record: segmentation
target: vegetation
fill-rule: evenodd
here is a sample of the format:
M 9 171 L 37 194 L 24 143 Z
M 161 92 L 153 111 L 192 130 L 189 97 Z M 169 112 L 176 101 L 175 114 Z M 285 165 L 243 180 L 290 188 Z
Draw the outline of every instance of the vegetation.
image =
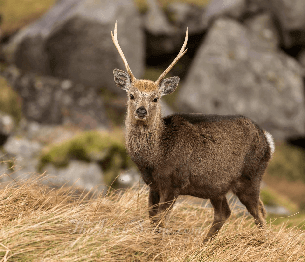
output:
M 274 156 L 268 167 L 268 173 L 269 175 L 287 179 L 291 181 L 299 181 L 305 183 L 305 152 L 303 149 L 290 145 L 282 143 L 277 146 Z
M 57 190 L 51 190 L 37 181 L 25 181 L 14 183 L 0 189 L 0 258 L 4 261 L 151 261 L 277 261 L 305 261 L 305 242 L 304 231 L 294 228 L 288 228 L 284 225 L 279 226 L 269 223 L 263 234 L 254 224 L 252 218 L 248 219 L 246 215 L 238 216 L 233 213 L 231 217 L 217 237 L 212 241 L 202 244 L 202 240 L 207 232 L 209 223 L 212 219 L 212 209 L 199 206 L 190 205 L 182 201 L 175 206 L 165 228 L 156 233 L 148 218 L 147 209 L 147 202 L 148 192 L 147 188 L 133 188 L 120 193 L 113 191 L 104 196 L 98 194 L 93 197 L 83 194 L 77 195 L 73 189 L 61 188 Z
M 43 152 L 40 158 L 39 170 L 42 171 L 45 166 L 50 163 L 57 167 L 64 167 L 68 165 L 70 160 L 73 159 L 90 162 L 91 161 L 97 161 L 101 166 L 104 173 L 104 180 L 106 184 L 110 185 L 119 174 L 120 170 L 129 168 L 133 165 L 127 154 L 125 148 L 123 135 L 122 131 L 113 131 L 111 134 L 107 132 L 88 131 L 77 135 L 71 139 L 58 144 L 49 145 Z
M 263 187 L 265 188 L 261 189 L 261 192 L 260 196 L 264 204 L 270 206 L 280 206 L 284 207 L 289 211 L 292 213 L 294 213 L 298 211 L 298 206 L 288 198 L 284 196 L 281 195 L 274 190 L 273 190 L 269 187 Z
M 270 162 L 266 173 L 264 177 L 264 181 L 278 193 L 287 197 L 291 200 L 297 204 L 300 210 L 305 211 L 305 163 L 304 161 L 305 157 L 305 153 L 303 149 L 285 143 L 281 143 L 276 145 L 275 153 Z
M 0 1 L 0 7 L 2 11 L 3 17 L 3 21 L 1 27 L 4 34 L 10 34 L 25 26 L 41 17 L 57 0 L 29 0 L 25 1 L 15 0 L 8 0 L 6 1 Z M 162 8 L 166 8 L 166 6 L 172 2 L 181 2 L 188 3 L 200 6 L 206 6 L 209 0 L 158 0 Z M 134 0 L 138 8 L 142 13 L 148 11 L 148 5 L 146 0 Z
M 2 11 L 3 17 L 1 28 L 4 34 L 10 34 L 32 22 L 36 20 L 46 12 L 55 2 L 55 0 L 29 0 L 25 1 L 15 0 L 8 0 L 4 1 L 0 1 L 0 7 Z
M 18 96 L 16 92 L 9 86 L 7 82 L 4 78 L 0 77 L 0 111 L 11 115 L 14 119 L 17 124 L 21 119 L 21 114 L 22 116 L 21 109 L 21 101 Z

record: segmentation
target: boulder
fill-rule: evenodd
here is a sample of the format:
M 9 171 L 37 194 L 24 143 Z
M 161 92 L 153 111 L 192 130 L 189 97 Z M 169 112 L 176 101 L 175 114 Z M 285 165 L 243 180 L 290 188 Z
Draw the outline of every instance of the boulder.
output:
M 110 1 L 106 0 L 61 0 L 56 3 L 53 8 L 38 21 L 17 33 L 4 49 L 4 52 L 7 60 L 22 69 L 45 75 L 49 75 L 62 78 L 69 79 L 75 82 L 98 88 L 107 88 L 117 94 L 125 94 L 113 84 L 113 68 L 125 69 L 124 65 L 115 47 L 112 42 L 110 32 L 113 31 L 116 20 L 118 21 L 118 39 L 130 66 L 133 72 L 136 77 L 141 77 L 144 67 L 144 41 L 141 28 L 141 20 L 133 1 L 117 0 Z
M 39 142 L 13 136 L 11 136 L 7 141 L 3 147 L 3 151 L 4 157 L 1 159 L 3 160 L 0 164 L 2 173 L 4 170 L 7 175 L 3 175 L 0 180 L 1 182 L 10 181 L 18 179 L 27 179 L 34 175 L 37 175 L 37 170 L 36 170 L 38 163 L 38 157 L 42 149 L 42 146 Z
M 212 20 L 216 19 L 223 16 L 231 17 L 232 18 L 237 19 L 241 18 L 246 11 L 247 9 L 247 4 L 246 0 L 213 0 L 211 1 L 210 1 L 206 9 L 204 17 L 206 24 L 210 24 Z
M 274 50 L 280 46 L 280 44 L 281 38 L 271 14 L 267 12 L 263 12 L 261 13 L 244 20 L 244 24 L 249 30 L 253 32 L 257 35 L 261 37 L 265 40 L 261 44 L 265 43 L 266 47 Z
M 282 35 L 283 45 L 287 48 L 298 45 L 305 45 L 305 15 L 304 17 L 305 9 L 305 0 L 270 0 L 266 1 L 258 0 L 248 0 L 251 1 L 257 1 L 259 5 L 263 7 L 264 9 L 269 11 L 275 18 L 279 26 Z
M 277 49 L 273 43 L 264 36 L 251 31 L 234 20 L 223 18 L 215 21 L 204 42 L 200 47 L 187 76 L 186 80 L 178 96 L 179 107 L 185 111 L 192 112 L 199 112 L 207 114 L 240 114 L 248 116 L 274 135 L 277 140 L 304 134 L 304 96 L 302 70 L 297 61 Z
M 95 88 L 85 86 L 81 84 L 76 84 L 69 80 L 64 80 L 52 77 L 44 76 L 37 76 L 36 74 L 24 73 L 14 67 L 9 67 L 2 74 L 9 82 L 15 91 L 19 94 L 22 99 L 22 110 L 24 117 L 28 120 L 37 122 L 43 124 L 70 124 L 75 125 L 83 129 L 91 129 L 108 126 L 107 117 L 106 119 L 104 104 L 101 97 Z
M 85 190 L 92 190 L 92 189 L 100 191 L 107 190 L 107 189 L 103 182 L 103 173 L 101 169 L 98 164 L 94 162 L 88 163 L 81 161 L 76 160 L 72 160 L 67 167 L 61 168 L 54 167 L 52 164 L 49 164 L 44 168 L 46 172 L 47 178 L 44 182 L 55 185 L 61 185 L 65 184 L 69 185 L 73 185 Z
M 8 138 L 12 133 L 15 127 L 15 124 L 13 118 L 9 115 L 6 114 L 2 112 L 0 112 L 0 146 L 3 146 L 7 140 Z
M 182 2 L 171 2 L 167 7 L 166 11 L 172 22 L 176 27 L 180 28 L 183 33 L 185 33 L 185 29 L 188 27 L 190 36 L 191 35 L 200 34 L 204 33 L 207 29 L 207 26 L 204 17 L 205 10 L 204 9 L 197 6 Z

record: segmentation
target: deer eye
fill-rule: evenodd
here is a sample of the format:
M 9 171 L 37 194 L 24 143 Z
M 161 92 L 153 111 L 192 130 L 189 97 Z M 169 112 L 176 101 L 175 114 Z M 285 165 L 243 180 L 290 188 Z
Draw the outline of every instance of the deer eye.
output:
M 133 100 L 134 99 L 134 95 L 130 94 L 130 99 Z
M 158 98 L 154 98 L 153 101 L 153 102 L 157 102 L 158 100 Z

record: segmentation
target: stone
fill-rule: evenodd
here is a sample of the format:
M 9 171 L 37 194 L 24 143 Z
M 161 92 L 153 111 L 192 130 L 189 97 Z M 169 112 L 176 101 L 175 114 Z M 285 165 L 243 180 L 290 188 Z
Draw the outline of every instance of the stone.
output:
M 140 16 L 133 1 L 117 0 L 110 1 L 106 0 L 63 0 L 57 2 L 42 18 L 19 32 L 4 48 L 4 54 L 8 62 L 14 64 L 21 69 L 44 75 L 49 75 L 66 79 L 99 89 L 105 88 L 119 95 L 125 95 L 123 91 L 117 88 L 113 82 L 113 68 L 125 69 L 123 63 L 112 41 L 110 33 L 114 28 L 116 20 L 118 21 L 118 39 L 130 66 L 135 76 L 140 78 L 144 70 L 144 42 Z
M 246 10 L 247 5 L 246 0 L 213 0 L 211 1 L 210 1 L 206 9 L 205 13 L 204 18 L 207 24 L 209 24 L 214 20 L 220 17 L 226 16 L 232 18 L 237 19 L 241 18 L 244 13 L 245 13 L 247 9 Z
M 8 138 L 12 133 L 15 128 L 15 124 L 13 118 L 9 115 L 2 112 L 0 112 L 0 146 L 3 146 L 7 140 Z
M 183 33 L 188 26 L 190 36 L 191 35 L 197 34 L 201 34 L 203 33 L 207 30 L 207 26 L 205 22 L 204 15 L 205 11 L 204 8 L 201 8 L 197 6 L 182 2 L 171 2 L 167 7 L 166 11 L 171 20 L 174 25 L 180 29 Z
M 64 80 L 53 77 L 43 76 L 38 76 L 32 73 L 24 73 L 14 67 L 8 67 L 2 74 L 8 81 L 16 92 L 22 97 L 22 109 L 23 115 L 27 120 L 36 122 L 42 124 L 64 124 L 75 125 L 83 129 L 91 129 L 103 127 L 107 127 L 108 123 L 105 112 L 104 103 L 101 97 L 96 89 L 92 87 L 87 87 L 81 84 L 77 84 L 69 80 Z
M 305 9 L 305 0 L 267 0 L 269 1 L 255 0 L 259 5 L 273 15 L 278 25 L 278 28 L 282 37 L 282 43 L 284 47 L 289 48 L 299 45 L 305 45 L 305 15 L 304 17 Z
M 279 140 L 294 136 L 304 135 L 304 90 L 302 69 L 295 59 L 291 58 L 275 47 L 272 41 L 267 41 L 263 35 L 259 35 L 233 20 L 228 18 L 223 18 L 215 21 L 204 42 L 200 47 L 185 82 L 178 95 L 178 106 L 184 111 L 211 114 L 240 114 L 250 117 Z
M 81 161 L 75 160 L 71 160 L 68 166 L 63 168 L 59 168 L 55 167 L 51 164 L 48 164 L 44 169 L 46 173 L 47 177 L 45 182 L 49 184 L 60 185 L 66 184 L 69 185 L 73 185 L 80 188 L 88 191 L 93 190 L 104 191 L 107 189 L 103 182 L 103 173 L 101 169 L 98 164 L 94 162 L 88 163 Z

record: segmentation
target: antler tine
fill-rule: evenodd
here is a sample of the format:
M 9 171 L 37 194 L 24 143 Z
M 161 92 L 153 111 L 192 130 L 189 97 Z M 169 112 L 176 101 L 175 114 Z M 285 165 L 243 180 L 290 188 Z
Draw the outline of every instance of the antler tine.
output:
M 130 75 L 131 79 L 132 82 L 133 80 L 134 82 L 135 78 L 130 68 L 128 63 L 122 50 L 118 42 L 117 35 L 117 22 L 116 20 L 114 31 L 114 35 L 111 30 L 111 34 L 113 42 L 117 49 L 123 61 L 128 74 Z
M 158 86 L 160 83 L 173 67 L 185 53 L 186 53 L 187 49 L 185 49 L 187 44 L 188 38 L 188 29 L 187 27 L 184 43 L 179 53 L 172 63 L 168 66 L 168 67 L 160 76 L 155 82 Z

